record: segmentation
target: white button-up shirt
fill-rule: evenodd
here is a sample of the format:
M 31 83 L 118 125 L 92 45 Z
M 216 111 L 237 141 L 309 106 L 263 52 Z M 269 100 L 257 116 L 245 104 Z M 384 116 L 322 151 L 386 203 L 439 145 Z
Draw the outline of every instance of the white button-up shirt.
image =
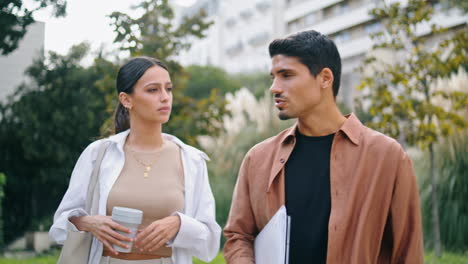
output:
M 181 224 L 177 236 L 167 245 L 173 248 L 172 262 L 178 264 L 187 264 L 192 263 L 192 256 L 207 262 L 211 261 L 218 253 L 220 240 L 221 229 L 215 220 L 215 203 L 209 183 L 206 162 L 208 158 L 204 153 L 184 143 L 172 135 L 163 134 L 164 139 L 174 142 L 181 148 L 185 187 L 185 199 L 183 212 L 175 212 L 180 216 Z M 107 200 L 110 191 L 124 166 L 125 158 L 123 147 L 130 130 L 128 130 L 104 139 L 98 140 L 90 144 L 83 152 L 79 158 L 72 173 L 69 186 L 54 216 L 54 222 L 49 232 L 49 236 L 59 244 L 63 244 L 69 231 L 77 231 L 75 226 L 69 221 L 69 217 L 87 215 L 84 209 L 85 205 L 88 186 L 100 143 L 104 140 L 111 141 L 102 162 L 99 176 L 100 182 L 100 192 L 98 214 L 106 215 Z M 103 244 L 93 236 L 89 264 L 96 264 L 100 261 L 103 250 Z

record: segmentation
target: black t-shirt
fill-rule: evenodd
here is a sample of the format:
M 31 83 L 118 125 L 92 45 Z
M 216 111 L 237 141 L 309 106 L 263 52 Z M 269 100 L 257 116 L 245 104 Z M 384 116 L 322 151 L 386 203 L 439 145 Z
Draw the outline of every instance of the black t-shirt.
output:
M 285 184 L 286 204 L 287 212 L 291 217 L 290 249 L 289 264 L 320 263 L 326 263 L 327 253 L 328 231 L 328 227 L 331 205 L 330 180 L 330 162 L 331 148 L 334 134 L 320 137 L 310 137 L 302 135 L 297 129 L 296 134 L 296 145 L 291 155 L 286 164 L 285 171 Z

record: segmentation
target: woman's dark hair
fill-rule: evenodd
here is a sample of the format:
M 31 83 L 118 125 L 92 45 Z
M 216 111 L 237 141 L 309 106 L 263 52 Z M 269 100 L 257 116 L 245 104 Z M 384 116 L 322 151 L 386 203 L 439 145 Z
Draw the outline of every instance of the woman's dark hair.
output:
M 122 66 L 119 70 L 117 77 L 116 84 L 117 94 L 124 92 L 128 94 L 132 94 L 134 90 L 134 86 L 138 80 L 142 77 L 146 70 L 154 66 L 158 66 L 168 71 L 167 66 L 159 60 L 149 57 L 136 57 L 131 59 Z M 130 119 L 129 114 L 126 108 L 119 102 L 115 112 L 115 117 L 114 121 L 115 133 L 119 133 L 126 130 L 130 128 Z
M 336 98 L 339 90 L 341 74 L 341 60 L 340 55 L 336 46 L 332 40 L 326 36 L 314 30 L 310 30 L 294 34 L 282 39 L 277 39 L 271 42 L 269 46 L 269 52 L 271 58 L 277 55 L 283 55 L 293 57 L 297 57 L 301 63 L 307 66 L 312 76 L 316 77 L 324 68 L 328 68 L 332 71 L 334 79 L 333 86 L 333 93 Z

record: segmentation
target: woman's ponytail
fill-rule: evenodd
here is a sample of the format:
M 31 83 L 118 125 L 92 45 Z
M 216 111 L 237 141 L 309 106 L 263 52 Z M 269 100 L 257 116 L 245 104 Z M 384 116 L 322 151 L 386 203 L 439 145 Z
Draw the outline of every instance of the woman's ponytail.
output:
M 115 112 L 114 126 L 115 130 L 115 134 L 122 132 L 130 128 L 130 118 L 128 110 L 119 102 Z

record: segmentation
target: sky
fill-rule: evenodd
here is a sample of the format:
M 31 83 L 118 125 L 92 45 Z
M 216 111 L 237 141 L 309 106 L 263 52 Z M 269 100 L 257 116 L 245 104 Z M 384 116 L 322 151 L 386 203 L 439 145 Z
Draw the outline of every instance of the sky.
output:
M 45 42 L 44 44 L 46 52 L 51 50 L 65 55 L 72 45 L 87 41 L 91 44 L 92 50 L 97 50 L 103 45 L 110 50 L 117 48 L 112 43 L 115 36 L 110 25 L 111 19 L 107 16 L 116 11 L 124 12 L 132 16 L 139 15 L 130 7 L 142 2 L 139 0 L 77 0 L 67 0 L 67 16 L 60 18 L 53 18 L 51 15 L 51 9 L 44 9 L 39 11 L 34 14 L 34 18 L 38 21 L 45 22 Z M 189 6 L 197 0 L 171 0 L 175 3 L 184 6 Z M 31 0 L 25 0 L 25 4 L 32 4 Z

